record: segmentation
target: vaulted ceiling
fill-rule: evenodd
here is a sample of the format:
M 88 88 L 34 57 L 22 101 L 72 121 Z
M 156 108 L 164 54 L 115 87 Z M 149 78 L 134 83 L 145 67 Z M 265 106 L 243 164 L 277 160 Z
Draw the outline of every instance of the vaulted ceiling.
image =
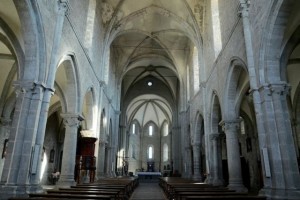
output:
M 180 96 L 180 89 L 186 78 L 188 61 L 195 46 L 199 41 L 203 21 L 204 9 L 204 4 L 202 0 L 174 0 L 170 1 L 162 0 L 145 0 L 141 1 L 133 0 L 113 1 L 103 1 L 102 10 L 103 22 L 110 23 L 109 38 L 111 42 L 111 52 L 114 58 L 117 75 L 122 84 L 123 106 L 127 111 L 126 115 L 129 123 L 134 119 L 139 121 L 141 125 L 147 124 L 147 119 L 154 121 L 159 127 L 165 119 L 172 124 L 172 114 Z M 147 84 L 150 80 L 158 84 L 150 90 Z M 130 108 L 134 105 L 134 109 Z

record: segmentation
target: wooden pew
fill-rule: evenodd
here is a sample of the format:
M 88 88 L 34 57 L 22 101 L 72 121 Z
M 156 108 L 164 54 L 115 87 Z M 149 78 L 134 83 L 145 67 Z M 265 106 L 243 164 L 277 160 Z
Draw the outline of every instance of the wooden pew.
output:
M 36 193 L 34 194 L 29 194 L 30 200 L 32 196 L 33 197 L 42 197 L 47 199 L 52 198 L 56 198 L 63 199 L 61 198 L 72 199 L 94 199 L 109 200 L 113 200 L 114 198 L 108 195 L 91 195 L 87 194 L 83 195 L 79 194 L 64 194 L 56 193 L 58 194 L 40 193 Z
M 252 196 L 247 193 L 239 192 L 234 191 L 224 187 L 208 185 L 209 184 L 200 184 L 188 179 L 168 177 L 166 177 L 160 179 L 160 185 L 169 199 L 183 200 L 202 199 L 210 199 L 208 200 L 217 199 L 250 199 L 265 200 L 267 197 L 256 196 Z
M 120 195 L 119 197 L 120 191 L 116 190 L 115 191 L 109 190 L 96 190 L 92 191 L 88 190 L 76 190 L 71 189 L 73 190 L 48 190 L 47 193 L 50 194 L 67 194 L 74 195 L 72 194 L 87 195 L 107 195 L 113 197 L 115 199 L 120 199 Z
M 228 199 L 232 200 L 230 199 L 238 199 L 240 200 L 245 199 L 262 200 L 266 200 L 266 197 L 254 196 L 237 195 L 235 196 L 231 195 L 233 196 L 185 196 L 181 199 L 184 200 L 197 200 L 202 199 L 213 200 Z

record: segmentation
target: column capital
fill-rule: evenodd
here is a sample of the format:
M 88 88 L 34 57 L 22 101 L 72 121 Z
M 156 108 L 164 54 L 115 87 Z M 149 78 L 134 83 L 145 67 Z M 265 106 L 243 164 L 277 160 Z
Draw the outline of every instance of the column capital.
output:
M 204 81 L 202 81 L 202 83 L 201 81 L 199 85 L 200 87 L 201 88 L 206 88 L 206 84 L 208 84 Z
M 62 113 L 61 116 L 63 118 L 65 126 L 71 127 L 74 126 L 78 126 L 80 122 L 84 120 L 83 116 L 79 115 L 81 114 L 67 113 Z
M 261 86 L 258 90 L 261 91 L 268 92 L 266 93 L 270 96 L 275 93 L 275 94 L 282 95 L 286 95 L 290 92 L 291 86 L 287 83 L 285 81 L 281 81 L 281 82 L 265 84 Z
M 222 125 L 222 129 L 226 134 L 226 132 L 234 129 L 236 130 L 240 129 L 240 125 L 241 119 L 236 119 L 234 120 L 227 120 L 229 121 L 225 120 L 224 121 L 222 120 L 219 124 L 221 127 Z
M 249 0 L 240 0 L 239 8 L 238 12 L 238 16 L 241 17 L 248 17 L 249 13 L 247 12 L 249 12 L 250 2 Z
M 101 80 L 99 81 L 99 85 L 101 88 L 105 86 L 106 85 L 105 81 Z
M 107 142 L 103 139 L 99 139 L 99 144 L 105 145 Z
M 280 82 L 276 83 L 273 83 L 269 84 L 269 87 L 272 92 L 272 94 L 274 94 L 282 96 L 287 96 L 285 95 L 289 94 L 290 90 L 291 90 L 291 86 L 288 83 L 284 82 Z
M 69 0 L 58 0 L 58 12 L 63 14 L 65 15 L 69 15 L 70 6 L 69 5 Z

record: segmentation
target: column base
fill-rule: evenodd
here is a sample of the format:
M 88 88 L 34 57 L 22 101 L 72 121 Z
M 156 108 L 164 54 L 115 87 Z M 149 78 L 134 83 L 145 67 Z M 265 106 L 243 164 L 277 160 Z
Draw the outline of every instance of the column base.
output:
M 64 187 L 75 186 L 76 184 L 75 180 L 73 179 L 75 178 L 70 178 L 61 176 L 57 183 L 56 182 L 57 187 Z
M 235 190 L 237 192 L 248 192 L 248 189 L 241 183 L 228 183 L 230 184 L 226 187 L 232 190 Z
M 207 175 L 206 179 L 204 181 L 205 183 L 210 184 L 212 185 L 213 183 L 213 177 L 211 175 Z
M 99 172 L 99 174 L 98 172 L 95 178 L 95 180 L 99 180 L 105 178 L 106 176 L 107 175 L 103 172 Z
M 192 176 L 192 180 L 202 182 L 202 178 L 201 175 L 197 174 L 199 175 L 194 175 Z
M 0 184 L 0 196 L 2 200 L 7 200 L 12 197 L 28 197 L 28 194 L 31 193 L 42 193 L 44 192 L 42 187 L 40 186 L 42 185 L 15 185 L 11 184 L 11 185 L 4 184 Z
M 213 179 L 212 184 L 214 186 L 223 186 L 224 184 L 224 183 L 221 179 L 217 178 L 215 179 Z
M 284 189 L 268 188 L 264 188 L 260 190 L 259 195 L 260 196 L 266 196 L 268 200 L 269 199 L 276 200 L 274 199 L 283 200 L 281 199 L 290 200 L 299 200 L 300 194 L 300 189 Z

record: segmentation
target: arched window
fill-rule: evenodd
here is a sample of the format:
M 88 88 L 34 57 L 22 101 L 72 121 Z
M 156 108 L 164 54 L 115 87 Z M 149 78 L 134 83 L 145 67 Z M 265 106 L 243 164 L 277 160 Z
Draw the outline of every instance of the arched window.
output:
M 169 128 L 168 123 L 165 122 L 163 128 L 163 136 L 168 136 Z
M 240 126 L 241 134 L 244 135 L 246 134 L 245 129 L 245 124 L 243 118 L 240 119 L 242 119 L 240 123 Z
M 131 157 L 135 159 L 136 157 L 135 149 L 135 145 L 132 145 L 132 152 L 130 153 L 132 153 Z
M 200 85 L 199 81 L 200 77 L 199 74 L 199 69 L 198 52 L 197 47 L 194 47 L 193 56 L 193 84 L 194 94 L 196 94 L 196 93 L 199 89 L 199 85 Z
M 153 159 L 153 151 L 154 151 L 152 146 L 149 146 L 148 149 L 148 159 Z
M 163 146 L 163 160 L 164 162 L 168 161 L 168 145 L 165 143 Z
M 132 124 L 132 134 L 135 134 L 135 124 Z
M 220 22 L 219 9 L 219 5 L 218 7 L 219 0 L 211 0 L 211 11 L 212 15 L 213 31 L 213 39 L 214 47 L 215 59 L 218 56 L 222 48 L 221 31 Z
M 151 124 L 149 127 L 149 136 L 152 136 L 153 134 L 153 126 Z

